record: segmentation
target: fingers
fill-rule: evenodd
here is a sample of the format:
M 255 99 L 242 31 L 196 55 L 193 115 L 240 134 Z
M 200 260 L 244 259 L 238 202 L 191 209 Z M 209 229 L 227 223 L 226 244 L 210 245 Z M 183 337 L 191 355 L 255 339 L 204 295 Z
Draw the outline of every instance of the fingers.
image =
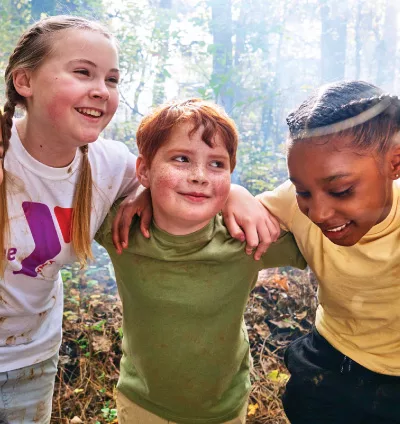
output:
M 119 228 L 121 219 L 122 211 L 121 207 L 120 207 L 117 212 L 112 224 L 112 240 L 117 253 L 120 254 L 122 253 L 122 248 L 119 235 Z
M 272 215 L 268 215 L 266 219 L 266 224 L 269 230 L 269 234 L 271 239 L 271 242 L 275 242 L 279 238 L 281 231 L 280 223 L 276 217 Z
M 237 222 L 234 215 L 232 214 L 224 213 L 223 211 L 223 214 L 224 222 L 227 227 L 230 234 L 233 238 L 237 239 L 242 242 L 245 241 L 245 234 L 242 229 Z
M 251 219 L 247 218 L 242 220 L 241 225 L 243 231 L 245 235 L 246 245 L 245 249 L 246 253 L 246 254 L 250 255 L 254 252 L 253 251 L 259 244 L 260 239 L 259 238 L 258 228 Z
M 266 225 L 262 225 L 258 230 L 258 234 L 260 241 L 258 245 L 254 254 L 254 259 L 256 260 L 260 260 L 261 256 L 266 252 L 272 242 L 274 242 L 276 239 L 272 233 L 271 235 L 271 233 L 268 226 Z
M 128 247 L 129 231 L 132 220 L 135 214 L 138 212 L 137 209 L 131 206 L 126 206 L 123 211 L 119 227 L 119 236 L 121 243 L 122 248 L 125 249 Z
M 150 225 L 152 218 L 152 209 L 150 203 L 142 212 L 140 216 L 140 229 L 144 237 L 149 238 L 150 238 L 150 234 L 149 231 Z
M 268 215 L 265 220 L 263 224 L 257 227 L 257 230 L 260 242 L 258 245 L 254 255 L 254 260 L 260 260 L 261 256 L 267 251 L 271 243 L 275 242 L 279 238 L 280 232 L 280 225 L 278 220 L 272 215 Z
M 133 218 L 135 214 L 139 212 L 135 206 L 133 205 L 131 200 L 125 199 L 121 204 L 114 219 L 112 226 L 112 237 L 113 243 L 117 253 L 121 254 L 123 249 L 128 248 L 128 238 L 130 226 Z

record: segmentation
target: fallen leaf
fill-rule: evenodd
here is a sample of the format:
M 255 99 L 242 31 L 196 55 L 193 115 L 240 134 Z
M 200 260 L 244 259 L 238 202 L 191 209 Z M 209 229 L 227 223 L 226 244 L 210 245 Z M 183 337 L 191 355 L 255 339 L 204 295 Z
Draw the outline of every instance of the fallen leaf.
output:
M 269 328 L 266 324 L 262 324 L 260 325 L 256 324 L 255 323 L 254 328 L 261 337 L 265 339 L 266 338 L 270 336 L 270 332 Z
M 106 352 L 110 351 L 112 346 L 112 342 L 105 336 L 101 335 L 93 335 L 92 338 L 92 345 L 95 352 Z
M 70 420 L 70 424 L 82 424 L 83 422 L 79 417 L 75 416 Z
M 268 379 L 269 379 L 272 381 L 285 383 L 289 379 L 289 375 L 282 373 L 277 369 L 276 369 L 267 374 Z
M 283 329 L 290 328 L 294 327 L 294 323 L 293 322 L 283 321 L 285 320 L 280 321 L 276 320 L 270 320 L 269 322 L 273 324 L 279 328 Z
M 307 311 L 302 311 L 304 312 L 297 313 L 297 311 L 295 315 L 298 320 L 303 320 L 307 315 Z
M 257 403 L 255 404 L 249 404 L 248 407 L 248 414 L 246 415 L 250 416 L 255 415 L 256 412 L 259 407 Z
M 271 281 L 272 283 L 276 284 L 282 288 L 286 291 L 289 291 L 288 282 L 288 278 L 285 276 L 284 276 L 277 273 L 272 276 Z

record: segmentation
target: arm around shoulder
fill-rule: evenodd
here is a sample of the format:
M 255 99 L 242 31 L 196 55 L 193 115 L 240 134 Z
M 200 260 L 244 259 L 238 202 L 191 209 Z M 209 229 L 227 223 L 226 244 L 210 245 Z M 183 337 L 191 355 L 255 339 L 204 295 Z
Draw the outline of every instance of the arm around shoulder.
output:
M 288 180 L 272 191 L 267 191 L 256 196 L 256 197 L 280 222 L 283 229 L 291 231 L 293 216 L 297 206 L 295 188 L 291 181 Z
M 296 241 L 292 233 L 288 232 L 282 232 L 281 237 L 276 242 L 272 244 L 262 258 L 262 262 L 263 268 L 270 268 L 286 266 L 292 266 L 301 269 L 306 269 L 307 264 L 297 245 Z

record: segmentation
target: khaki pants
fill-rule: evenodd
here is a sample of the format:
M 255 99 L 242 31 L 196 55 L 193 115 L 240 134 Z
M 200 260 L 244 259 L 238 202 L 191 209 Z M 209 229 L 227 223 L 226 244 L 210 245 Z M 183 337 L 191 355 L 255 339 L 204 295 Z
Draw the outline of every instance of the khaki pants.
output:
M 118 416 L 118 423 L 121 424 L 177 424 L 175 423 L 164 419 L 142 408 L 125 397 L 122 393 L 117 390 L 116 393 L 116 397 Z M 247 408 L 247 402 L 245 406 L 240 412 L 238 417 L 222 424 L 246 424 Z

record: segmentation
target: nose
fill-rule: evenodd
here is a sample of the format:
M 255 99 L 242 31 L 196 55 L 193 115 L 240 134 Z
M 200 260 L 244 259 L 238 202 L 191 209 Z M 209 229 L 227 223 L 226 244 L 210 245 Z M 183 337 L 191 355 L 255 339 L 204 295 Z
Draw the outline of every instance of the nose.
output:
M 335 212 L 334 209 L 326 199 L 322 200 L 323 199 L 310 199 L 307 205 L 306 215 L 308 216 L 310 220 L 317 224 L 322 224 L 330 220 L 333 216 Z
M 195 165 L 191 168 L 191 172 L 189 177 L 190 181 L 190 182 L 198 184 L 204 185 L 208 183 L 208 179 L 206 171 L 202 165 L 198 164 L 199 165 Z
M 108 100 L 110 96 L 110 93 L 108 88 L 104 81 L 97 81 L 95 85 L 92 88 L 90 92 L 90 97 L 97 99 L 104 100 Z

